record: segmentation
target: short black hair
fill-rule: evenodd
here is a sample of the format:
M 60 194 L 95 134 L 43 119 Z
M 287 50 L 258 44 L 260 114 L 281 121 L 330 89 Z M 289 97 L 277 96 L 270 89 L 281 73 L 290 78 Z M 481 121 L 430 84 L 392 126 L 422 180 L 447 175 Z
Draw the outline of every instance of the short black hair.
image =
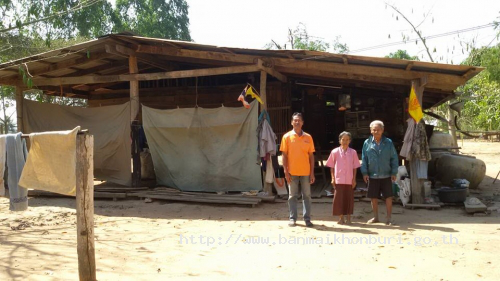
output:
M 297 116 L 301 118 L 302 121 L 304 121 L 303 114 L 300 112 L 296 112 L 292 114 L 292 121 L 293 119 L 293 118 Z

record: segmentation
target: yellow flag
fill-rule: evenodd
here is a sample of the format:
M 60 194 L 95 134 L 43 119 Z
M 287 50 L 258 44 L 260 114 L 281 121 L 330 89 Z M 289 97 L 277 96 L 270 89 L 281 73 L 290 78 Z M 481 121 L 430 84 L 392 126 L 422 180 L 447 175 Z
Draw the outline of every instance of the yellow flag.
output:
M 250 95 L 252 98 L 257 99 L 262 105 L 263 103 L 263 102 L 258 94 L 253 91 L 252 89 L 253 87 L 249 85 L 247 85 L 246 94 L 246 96 Z
M 417 124 L 423 117 L 423 114 L 421 106 L 418 100 L 413 86 L 412 85 L 409 100 L 409 106 L 408 110 L 410 115 L 413 117 Z

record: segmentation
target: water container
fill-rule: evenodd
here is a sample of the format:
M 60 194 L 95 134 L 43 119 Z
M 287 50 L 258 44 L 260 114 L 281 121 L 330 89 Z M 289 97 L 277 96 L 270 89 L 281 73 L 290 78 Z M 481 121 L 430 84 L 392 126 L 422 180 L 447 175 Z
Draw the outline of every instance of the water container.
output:
M 446 185 L 452 186 L 454 179 L 465 179 L 470 182 L 469 187 L 471 189 L 476 189 L 484 178 L 486 171 L 486 165 L 482 160 L 467 156 L 449 154 L 451 155 L 443 155 L 436 161 L 436 178 Z

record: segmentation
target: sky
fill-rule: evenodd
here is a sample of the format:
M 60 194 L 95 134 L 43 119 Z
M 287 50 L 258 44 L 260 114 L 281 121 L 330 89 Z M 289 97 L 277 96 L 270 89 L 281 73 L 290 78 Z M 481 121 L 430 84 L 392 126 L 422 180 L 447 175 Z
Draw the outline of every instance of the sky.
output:
M 422 44 L 413 42 L 394 46 L 361 51 L 360 49 L 391 43 L 401 42 L 404 34 L 412 39 L 417 37 L 411 30 L 411 26 L 399 16 L 396 21 L 397 13 L 380 0 L 260 0 L 245 1 L 241 0 L 187 0 L 189 7 L 190 30 L 192 39 L 197 43 L 217 46 L 261 49 L 272 40 L 280 44 L 286 44 L 288 29 L 295 29 L 301 22 L 305 25 L 310 36 L 314 39 L 319 39 L 331 44 L 340 35 L 340 42 L 348 45 L 352 55 L 383 57 L 400 49 L 407 50 L 411 56 L 418 55 L 420 60 L 430 61 Z M 422 0 L 414 1 L 395 0 L 386 2 L 395 6 L 415 25 L 422 23 L 418 28 L 424 36 L 438 35 L 481 26 L 500 20 L 500 0 Z M 443 58 L 438 62 L 458 64 L 467 57 L 467 49 L 460 46 L 460 42 L 475 42 L 475 47 L 499 43 L 493 26 L 427 40 L 428 45 L 435 59 Z

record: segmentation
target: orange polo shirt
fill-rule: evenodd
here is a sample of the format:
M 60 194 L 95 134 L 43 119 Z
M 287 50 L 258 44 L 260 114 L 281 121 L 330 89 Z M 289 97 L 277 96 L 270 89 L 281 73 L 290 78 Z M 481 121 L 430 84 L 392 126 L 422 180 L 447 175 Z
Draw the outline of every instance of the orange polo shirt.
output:
M 284 135 L 282 139 L 280 147 L 280 151 L 287 153 L 288 159 L 288 163 L 289 173 L 294 176 L 309 176 L 311 172 L 310 169 L 309 154 L 315 152 L 312 136 L 302 131 L 302 136 L 297 135 L 293 129 Z

